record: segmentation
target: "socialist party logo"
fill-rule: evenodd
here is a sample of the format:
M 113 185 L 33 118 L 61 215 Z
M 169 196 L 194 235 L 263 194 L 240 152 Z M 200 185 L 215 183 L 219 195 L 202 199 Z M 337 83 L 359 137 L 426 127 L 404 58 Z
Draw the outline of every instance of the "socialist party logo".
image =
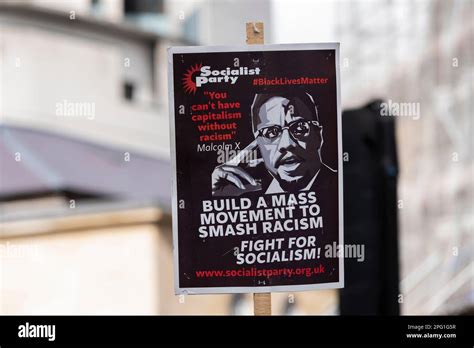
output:
M 206 84 L 213 84 L 226 83 L 235 84 L 240 76 L 255 75 L 259 75 L 261 70 L 260 68 L 250 69 L 247 67 L 230 68 L 230 67 L 220 70 L 218 69 L 214 70 L 209 66 L 204 66 L 202 64 L 196 64 L 187 69 L 182 78 L 183 86 L 186 93 L 191 94 L 195 94 L 198 88 Z

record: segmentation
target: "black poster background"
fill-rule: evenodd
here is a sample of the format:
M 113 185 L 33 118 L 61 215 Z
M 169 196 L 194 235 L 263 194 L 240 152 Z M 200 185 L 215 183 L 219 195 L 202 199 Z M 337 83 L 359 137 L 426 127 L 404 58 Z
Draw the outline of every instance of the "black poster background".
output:
M 275 93 L 298 90 L 309 93 L 313 97 L 319 113 L 319 120 L 323 127 L 323 137 L 324 141 L 321 152 L 323 162 L 338 171 L 337 107 L 337 97 L 335 49 L 313 50 L 185 53 L 174 53 L 172 57 L 173 71 L 176 170 L 177 190 L 176 204 L 183 199 L 185 203 L 185 209 L 177 209 L 178 237 L 179 269 L 179 288 L 238 287 L 252 287 L 332 283 L 339 282 L 338 258 L 324 258 L 324 245 L 338 243 L 338 172 L 327 177 L 321 176 L 317 178 L 316 193 L 324 225 L 322 229 L 294 232 L 278 232 L 268 235 L 264 234 L 220 237 L 201 239 L 198 233 L 203 200 L 213 199 L 211 191 L 211 174 L 217 164 L 217 152 L 197 152 L 197 144 L 209 144 L 213 142 L 201 143 L 199 138 L 201 134 L 197 129 L 197 123 L 191 120 L 191 104 L 206 104 L 210 100 L 204 91 L 227 92 L 228 98 L 222 102 L 240 102 L 242 118 L 236 120 L 238 129 L 233 139 L 224 143 L 232 144 L 236 141 L 241 142 L 241 149 L 254 140 L 250 112 L 255 93 Z M 321 248 L 320 258 L 316 260 L 281 262 L 269 264 L 237 265 L 233 250 L 242 240 L 274 238 L 305 235 L 314 234 L 317 239 L 317 246 Z M 183 87 L 183 77 L 190 67 L 200 64 L 216 69 L 234 68 L 234 58 L 239 58 L 240 66 L 252 69 L 258 67 L 262 70 L 258 76 L 240 76 L 235 84 L 225 83 L 206 84 L 198 88 L 195 94 L 186 92 Z M 196 271 L 209 270 L 272 269 L 303 267 L 316 267 L 322 263 L 325 272 L 311 276 L 231 277 L 196 277 Z M 294 78 L 307 77 L 329 78 L 327 84 L 287 85 L 283 86 L 256 86 L 252 84 L 253 78 L 270 78 L 278 77 Z M 258 196 L 264 195 L 264 191 L 242 194 L 256 202 Z M 180 105 L 185 105 L 185 114 L 179 114 Z M 216 145 L 223 141 L 214 141 Z

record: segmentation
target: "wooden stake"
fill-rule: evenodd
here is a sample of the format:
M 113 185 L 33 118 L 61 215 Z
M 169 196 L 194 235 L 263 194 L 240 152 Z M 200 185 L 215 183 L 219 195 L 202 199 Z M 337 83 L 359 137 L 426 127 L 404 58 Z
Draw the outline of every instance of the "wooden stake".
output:
M 271 293 L 254 293 L 254 315 L 259 316 L 267 316 L 271 315 Z
M 250 23 L 246 23 L 246 33 L 247 37 L 246 42 L 248 44 L 264 44 L 264 26 L 263 22 L 248 22 Z
M 264 26 L 263 22 L 250 22 L 246 24 L 246 44 L 264 44 Z M 254 315 L 259 316 L 266 316 L 271 315 L 271 293 L 254 293 L 253 299 L 254 301 Z

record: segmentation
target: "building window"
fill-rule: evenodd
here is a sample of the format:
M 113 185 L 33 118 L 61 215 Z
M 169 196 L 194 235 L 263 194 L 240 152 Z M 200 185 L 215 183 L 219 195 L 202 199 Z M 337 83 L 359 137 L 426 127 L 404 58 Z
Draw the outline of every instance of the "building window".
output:
M 93 15 L 98 15 L 100 14 L 102 9 L 100 0 L 92 0 L 90 1 L 91 7 L 90 5 L 90 10 Z
M 124 82 L 123 87 L 123 95 L 126 101 L 133 101 L 135 96 L 135 88 L 134 84 L 128 81 L 129 82 Z
M 124 0 L 124 10 L 125 14 L 138 14 L 147 13 L 158 14 L 163 13 L 164 5 L 164 0 Z
M 189 41 L 194 42 L 198 42 L 199 36 L 198 38 L 199 31 L 198 33 L 198 28 L 200 15 L 198 11 L 196 11 L 187 17 L 187 18 L 184 23 L 184 35 Z

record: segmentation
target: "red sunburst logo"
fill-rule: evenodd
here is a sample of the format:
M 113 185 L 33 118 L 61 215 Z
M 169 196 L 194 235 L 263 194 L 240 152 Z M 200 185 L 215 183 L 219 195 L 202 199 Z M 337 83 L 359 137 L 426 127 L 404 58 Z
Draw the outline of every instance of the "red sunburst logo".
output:
M 193 80 L 193 75 L 201 69 L 202 65 L 202 63 L 200 64 L 196 64 L 188 69 L 184 75 L 183 79 L 182 77 L 183 85 L 184 89 L 186 93 L 191 93 L 195 94 L 197 90 L 197 88 L 195 80 Z

